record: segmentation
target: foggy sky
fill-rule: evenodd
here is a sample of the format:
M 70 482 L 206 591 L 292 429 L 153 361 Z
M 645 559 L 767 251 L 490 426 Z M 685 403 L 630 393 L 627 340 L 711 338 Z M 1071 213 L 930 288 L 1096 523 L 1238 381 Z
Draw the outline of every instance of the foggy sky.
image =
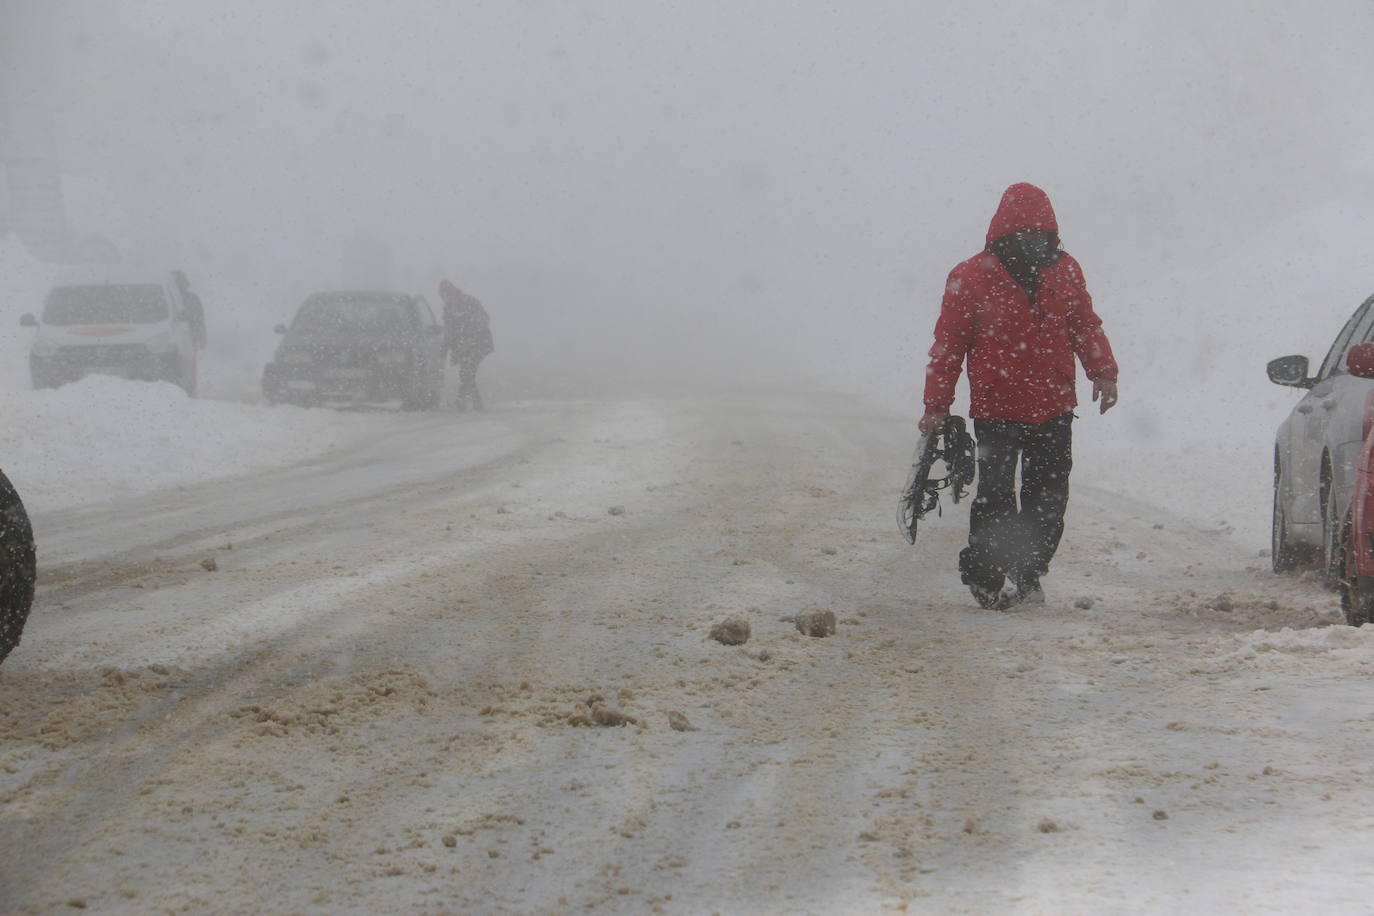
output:
M 220 297 L 219 324 L 269 327 L 311 290 L 370 281 L 358 250 L 389 253 L 375 283 L 432 291 L 444 275 L 488 301 L 502 359 L 652 372 L 762 377 L 902 385 L 915 392 L 946 272 L 978 249 L 1002 188 L 1018 180 L 1039 183 L 1056 202 L 1065 246 L 1085 265 L 1091 289 L 1133 286 L 1161 271 L 1206 264 L 1291 214 L 1374 189 L 1367 104 L 1374 17 L 1368 2 L 1330 2 L 1312 10 L 1288 2 L 1024 3 L 615 2 L 369 3 L 4 0 L 3 99 L 50 110 L 67 177 L 69 220 L 76 232 L 110 236 L 132 257 L 184 264 Z M 1109 333 L 1126 333 L 1141 316 L 1118 313 L 1098 294 Z

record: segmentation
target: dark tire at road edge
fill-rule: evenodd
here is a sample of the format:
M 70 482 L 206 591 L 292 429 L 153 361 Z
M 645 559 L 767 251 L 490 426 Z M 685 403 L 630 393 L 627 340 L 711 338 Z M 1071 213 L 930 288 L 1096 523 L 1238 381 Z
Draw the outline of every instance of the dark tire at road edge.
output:
M 1311 546 L 1296 543 L 1291 539 L 1287 524 L 1287 518 L 1282 501 L 1281 478 L 1282 469 L 1276 452 L 1274 464 L 1274 477 L 1271 528 L 1271 565 L 1273 572 L 1280 574 L 1285 573 L 1312 562 L 1315 557 L 1315 550 Z
M 18 645 L 32 605 L 36 574 L 36 554 L 31 524 L 19 496 L 5 475 L 0 471 L 0 663 Z
M 442 393 L 442 375 L 436 384 L 428 384 L 424 373 L 417 372 L 411 388 L 402 400 L 401 406 L 403 410 L 412 411 L 437 409 L 441 405 Z
M 1276 459 L 1274 480 L 1271 528 L 1271 565 L 1274 573 L 1287 573 L 1301 564 L 1303 557 L 1302 551 L 1289 540 L 1285 514 L 1281 500 L 1280 477 L 1280 467 Z
M 1358 546 L 1353 542 L 1354 535 L 1353 526 L 1349 515 L 1343 527 L 1342 551 L 1341 608 L 1347 624 L 1354 627 L 1358 627 L 1366 623 L 1374 622 L 1374 577 L 1361 577 L 1355 572 L 1354 553 Z

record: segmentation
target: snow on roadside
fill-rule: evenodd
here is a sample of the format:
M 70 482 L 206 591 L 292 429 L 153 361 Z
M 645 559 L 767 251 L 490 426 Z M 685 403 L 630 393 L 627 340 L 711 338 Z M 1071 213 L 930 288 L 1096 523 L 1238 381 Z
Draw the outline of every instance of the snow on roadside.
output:
M 0 452 L 5 470 L 32 513 L 232 476 L 265 467 L 286 465 L 327 451 L 345 442 L 377 433 L 379 416 L 287 407 L 265 407 L 227 402 L 191 399 L 171 383 L 146 383 L 93 375 L 63 388 L 7 396 L 0 404 Z
M 1199 665 L 1198 669 L 1210 674 L 1233 674 L 1242 671 L 1300 677 L 1340 678 L 1344 677 L 1367 678 L 1374 673 L 1374 626 L 1352 627 L 1334 626 L 1321 628 L 1296 630 L 1285 627 L 1277 631 L 1258 630 L 1219 638 L 1219 654 Z

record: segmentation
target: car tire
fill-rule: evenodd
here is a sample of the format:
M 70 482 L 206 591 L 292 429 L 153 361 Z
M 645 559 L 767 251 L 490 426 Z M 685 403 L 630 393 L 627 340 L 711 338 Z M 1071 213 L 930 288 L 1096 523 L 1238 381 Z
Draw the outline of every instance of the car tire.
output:
M 424 410 L 431 411 L 439 409 L 442 403 L 443 389 L 443 379 L 441 375 L 437 381 L 428 389 L 425 395 L 424 402 L 422 406 Z
M 198 360 L 193 356 L 187 363 L 184 372 L 184 382 L 182 386 L 189 398 L 196 398 L 198 393 Z
M 417 371 L 408 393 L 403 397 L 401 406 L 403 410 L 409 411 L 432 410 L 439 406 L 442 396 L 442 387 L 431 384 L 425 372 Z
M 36 573 L 36 554 L 31 524 L 19 496 L 5 475 L 0 471 L 0 663 L 18 645 L 32 605 Z
M 1309 559 L 1309 552 L 1307 548 L 1294 544 L 1289 536 L 1285 511 L 1282 503 L 1281 486 L 1281 468 L 1276 459 L 1275 466 L 1271 528 L 1271 565 L 1274 572 L 1280 574 L 1291 571 Z
M 1359 627 L 1367 623 L 1374 622 L 1374 577 L 1356 577 L 1349 582 L 1344 583 L 1342 590 L 1342 611 L 1348 626 Z
M 195 398 L 197 394 L 197 378 L 194 364 L 183 371 L 181 378 L 175 381 L 190 398 Z
M 1335 489 L 1329 473 L 1323 475 L 1324 481 L 1322 491 L 1322 536 L 1323 540 L 1322 559 L 1322 583 L 1329 590 L 1336 591 L 1340 589 L 1343 576 L 1343 563 L 1344 547 L 1342 535 L 1343 524 L 1336 519 Z
M 1358 627 L 1366 623 L 1374 622 L 1374 577 L 1362 577 L 1357 574 L 1354 559 L 1357 546 L 1354 542 L 1355 534 L 1351 518 L 1349 515 L 1343 527 L 1342 550 L 1341 606 L 1343 615 L 1348 625 Z

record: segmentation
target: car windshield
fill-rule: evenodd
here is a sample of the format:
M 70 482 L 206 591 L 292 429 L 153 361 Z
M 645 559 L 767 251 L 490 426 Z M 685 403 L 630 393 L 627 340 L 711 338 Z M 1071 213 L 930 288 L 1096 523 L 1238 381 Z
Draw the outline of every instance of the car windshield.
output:
M 308 299 L 301 307 L 293 323 L 293 330 L 317 330 L 363 332 L 385 332 L 405 329 L 408 325 L 405 303 L 390 299 L 349 298 Z
M 67 286 L 53 288 L 48 294 L 43 313 L 44 322 L 51 325 L 65 326 L 102 323 L 115 324 L 144 324 L 165 321 L 168 315 L 168 302 L 161 286 L 156 284 L 131 285 Z

